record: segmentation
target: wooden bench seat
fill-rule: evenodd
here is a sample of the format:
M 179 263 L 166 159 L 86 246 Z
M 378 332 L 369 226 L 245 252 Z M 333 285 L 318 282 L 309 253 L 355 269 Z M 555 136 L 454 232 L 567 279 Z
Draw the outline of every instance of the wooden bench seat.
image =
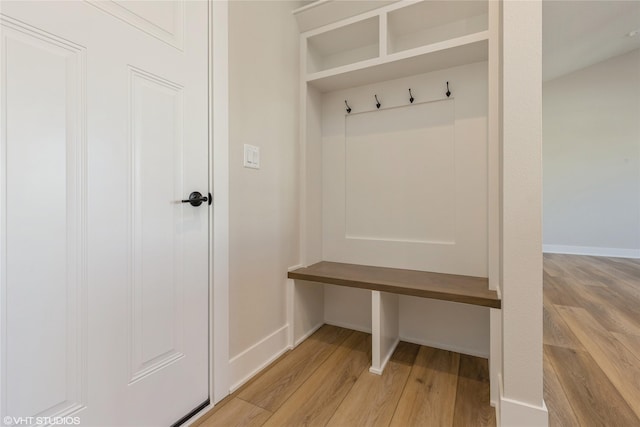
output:
M 501 308 L 501 301 L 498 297 L 497 292 L 488 288 L 488 279 L 486 278 L 400 269 L 323 261 L 305 268 L 301 268 L 288 273 L 288 278 L 379 291 L 448 301 L 497 308 Z

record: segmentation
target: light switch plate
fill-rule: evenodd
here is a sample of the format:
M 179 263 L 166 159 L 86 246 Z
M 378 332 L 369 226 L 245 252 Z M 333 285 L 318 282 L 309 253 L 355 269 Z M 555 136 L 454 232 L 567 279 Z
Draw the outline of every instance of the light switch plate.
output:
M 259 147 L 247 144 L 244 144 L 244 167 L 258 169 L 260 168 L 260 149 Z

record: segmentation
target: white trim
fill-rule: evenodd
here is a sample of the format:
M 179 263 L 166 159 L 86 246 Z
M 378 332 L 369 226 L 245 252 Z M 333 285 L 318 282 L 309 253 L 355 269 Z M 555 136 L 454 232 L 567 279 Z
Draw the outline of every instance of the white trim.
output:
M 289 328 L 288 339 L 288 345 L 289 349 L 293 349 L 298 344 L 295 341 L 294 321 L 295 299 L 295 283 L 293 279 L 286 279 L 286 311 L 287 323 L 292 326 Z M 303 267 L 300 263 L 289 267 L 287 271 L 290 272 Z M 307 335 L 302 339 L 306 339 Z
M 299 139 L 299 175 L 298 179 L 300 184 L 298 188 L 298 192 L 299 202 L 298 206 L 299 234 L 299 260 L 301 265 L 305 266 L 307 262 L 307 233 L 306 229 L 307 225 L 307 178 L 306 174 L 307 170 L 307 158 L 306 154 L 307 142 L 307 106 L 308 90 L 306 80 L 301 77 L 306 76 L 307 58 L 307 39 L 300 35 L 299 42 L 299 125 L 298 131 Z
M 454 345 L 446 344 L 440 342 L 429 340 L 422 339 L 400 335 L 400 341 L 406 342 L 420 345 L 444 350 L 487 359 L 489 358 L 489 354 L 485 352 L 480 352 L 475 349 L 470 348 L 466 348 Z
M 186 421 L 185 426 L 189 426 L 195 423 L 218 403 L 228 395 L 229 327 L 228 305 L 229 297 L 229 199 L 228 138 L 229 127 L 228 112 L 228 3 L 208 0 L 208 89 L 209 129 L 208 133 L 209 155 L 209 188 L 213 196 L 214 201 L 209 211 L 209 345 L 209 393 L 210 403 Z
M 490 392 L 490 401 L 492 406 L 499 408 L 500 394 L 499 384 L 502 367 L 502 312 L 500 309 L 490 308 L 490 333 L 489 358 Z
M 320 322 L 315 326 L 308 331 L 307 333 L 302 336 L 294 343 L 293 348 L 296 347 L 312 335 L 321 327 L 325 324 L 324 322 Z M 289 329 L 293 329 L 293 326 L 292 328 Z
M 500 296 L 500 202 L 500 113 L 500 36 L 500 2 L 488 1 L 488 29 L 489 33 L 488 52 L 488 68 L 487 91 L 488 95 L 487 128 L 488 155 L 487 160 L 487 233 L 488 275 L 489 289 L 497 291 Z
M 294 10 L 293 9 L 292 15 L 296 15 L 302 12 L 313 9 L 317 7 L 325 4 L 333 0 L 318 0 L 301 7 Z
M 232 386 L 230 388 L 229 393 L 233 393 L 244 384 L 287 351 L 289 351 L 289 347 L 287 342 L 289 325 L 284 326 L 229 360 L 229 371 Z
M 503 426 L 508 427 L 514 426 L 523 427 L 547 427 L 549 424 L 549 416 L 546 404 L 543 399 L 542 406 L 537 406 L 524 402 L 504 397 L 503 383 L 501 375 L 499 373 L 500 400 L 496 409 L 497 427 Z
M 374 374 L 381 375 L 385 369 L 386 365 L 395 351 L 400 341 L 400 338 L 397 338 L 393 345 L 391 347 L 381 364 L 380 369 L 374 368 L 372 365 L 369 369 L 369 372 Z
M 615 248 L 597 247 L 562 245 L 555 245 L 543 244 L 543 253 L 569 254 L 611 257 L 632 258 L 640 258 L 640 249 Z
M 496 423 L 496 427 L 500 427 L 502 426 L 501 422 L 502 422 L 501 416 L 500 399 L 499 397 L 500 391 L 498 391 L 498 397 L 495 402 L 491 401 L 490 404 L 495 409 Z M 501 385 L 501 375 L 501 374 L 498 374 L 498 378 Z M 500 384 L 499 388 L 501 388 Z
M 340 322 L 330 321 L 325 319 L 324 323 L 330 325 L 339 327 L 352 330 L 358 331 L 370 334 L 372 334 L 372 330 L 371 328 L 363 327 L 360 325 L 353 324 L 345 322 Z
M 210 306 L 213 310 L 210 314 L 210 376 L 210 396 L 212 403 L 217 403 L 228 395 L 230 382 L 229 371 L 229 219 L 229 120 L 228 113 L 229 99 L 228 84 L 229 80 L 228 65 L 228 3 L 209 0 L 210 61 L 209 66 L 210 90 L 210 113 L 211 119 L 210 140 L 210 186 L 213 196 L 213 205 L 210 211 L 210 252 L 212 259 L 210 266 L 211 289 L 210 294 Z
M 176 32 L 171 32 L 164 28 L 151 22 L 124 6 L 112 1 L 86 0 L 86 2 L 106 13 L 130 25 L 136 29 L 142 31 L 175 48 L 184 51 L 185 13 L 185 7 L 184 2 L 174 2 L 173 7 L 174 18 L 172 24 L 175 29 L 176 27 Z

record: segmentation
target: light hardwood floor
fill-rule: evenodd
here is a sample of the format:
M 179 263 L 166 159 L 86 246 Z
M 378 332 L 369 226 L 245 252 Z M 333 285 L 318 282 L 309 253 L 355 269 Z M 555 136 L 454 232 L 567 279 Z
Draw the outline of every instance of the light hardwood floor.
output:
M 568 255 L 544 254 L 544 371 L 545 399 L 549 412 L 550 426 L 602 426 L 633 427 L 640 426 L 640 260 Z
M 495 411 L 490 405 L 487 360 L 401 342 L 381 377 L 369 373 L 371 336 L 363 333 L 326 325 L 297 348 L 286 354 L 246 385 L 215 407 L 207 416 L 195 424 L 202 426 L 298 426 L 302 425 L 355 426 L 495 426 Z M 599 426 L 640 427 L 640 260 L 545 254 L 544 261 L 544 391 L 551 426 Z
M 405 426 L 495 426 L 495 411 L 489 404 L 488 360 L 442 350 L 401 342 L 380 377 L 368 371 L 371 361 L 371 334 L 325 325 L 293 351 L 287 353 L 262 373 L 214 408 L 207 416 L 196 424 L 203 427 L 222 426 Z

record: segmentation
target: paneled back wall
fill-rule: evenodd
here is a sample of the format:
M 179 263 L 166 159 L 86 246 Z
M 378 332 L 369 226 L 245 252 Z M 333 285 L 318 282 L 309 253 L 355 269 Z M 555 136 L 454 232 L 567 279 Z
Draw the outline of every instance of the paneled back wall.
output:
M 439 71 L 325 94 L 323 98 L 322 124 L 323 178 L 323 259 L 327 260 L 487 277 L 487 63 L 481 62 Z M 348 101 L 353 112 L 346 114 L 344 100 Z M 374 94 L 378 96 L 382 108 L 376 110 Z M 445 94 L 447 80 L 452 94 L 448 99 Z M 409 101 L 409 87 L 415 99 L 413 105 Z
M 323 260 L 487 277 L 487 62 L 480 62 L 453 68 L 322 94 L 322 190 L 323 233 L 322 246 Z M 489 309 L 409 297 L 400 301 L 400 334 L 403 339 L 477 355 L 488 355 Z M 367 331 L 371 328 L 370 293 L 326 285 L 325 290 L 325 322 Z M 346 113 L 345 99 L 353 110 Z M 447 80 L 452 95 L 447 99 Z M 446 335 L 442 334 L 442 324 L 447 324 Z M 413 104 L 409 100 L 409 87 L 414 98 Z M 375 94 L 382 106 L 377 110 Z

